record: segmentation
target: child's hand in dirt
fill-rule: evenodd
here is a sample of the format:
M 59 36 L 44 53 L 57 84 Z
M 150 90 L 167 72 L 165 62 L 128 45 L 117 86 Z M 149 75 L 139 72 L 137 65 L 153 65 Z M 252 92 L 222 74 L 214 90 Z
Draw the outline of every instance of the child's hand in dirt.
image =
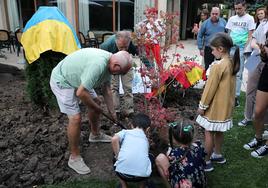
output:
M 204 115 L 205 111 L 206 110 L 203 110 L 199 108 L 198 107 L 197 113 L 202 116 Z

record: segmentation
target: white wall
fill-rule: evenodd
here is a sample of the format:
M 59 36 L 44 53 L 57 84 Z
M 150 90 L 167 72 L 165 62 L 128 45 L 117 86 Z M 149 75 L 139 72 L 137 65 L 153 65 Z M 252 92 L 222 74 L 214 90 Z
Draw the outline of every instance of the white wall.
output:
M 160 15 L 160 11 L 167 12 L 167 0 L 158 0 L 158 12 Z
M 154 7 L 154 0 L 135 0 L 134 9 L 134 25 L 135 25 L 141 21 L 145 19 L 145 15 L 143 13 L 146 8 L 146 6 L 153 7 Z M 161 1 L 163 0 L 159 0 Z

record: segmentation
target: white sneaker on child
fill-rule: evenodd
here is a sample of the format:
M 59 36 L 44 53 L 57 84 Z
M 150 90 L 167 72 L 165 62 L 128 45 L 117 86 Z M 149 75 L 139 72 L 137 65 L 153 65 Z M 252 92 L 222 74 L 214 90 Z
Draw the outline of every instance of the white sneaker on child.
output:
M 216 154 L 213 152 L 210 159 L 212 162 L 216 162 L 217 163 L 222 164 L 226 163 L 226 159 L 220 154 Z
M 77 173 L 82 174 L 87 174 L 91 172 L 91 171 L 88 166 L 84 163 L 83 158 L 81 156 L 77 156 L 74 158 L 72 158 L 71 156 L 69 157 L 68 166 L 71 168 L 77 172 Z

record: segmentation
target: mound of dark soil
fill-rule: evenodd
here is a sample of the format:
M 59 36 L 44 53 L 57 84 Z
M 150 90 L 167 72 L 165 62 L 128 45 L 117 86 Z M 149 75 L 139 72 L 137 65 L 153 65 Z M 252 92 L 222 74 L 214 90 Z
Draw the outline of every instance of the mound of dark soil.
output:
M 25 90 L 26 84 L 24 79 L 20 76 L 15 76 L 4 73 L 0 75 L 0 170 L 0 187 L 32 187 L 33 185 L 48 184 L 75 179 L 86 178 L 91 177 L 95 178 L 108 179 L 114 178 L 112 163 L 112 150 L 110 144 L 91 144 L 87 141 L 89 133 L 88 122 L 87 118 L 83 117 L 80 145 L 82 154 L 86 163 L 90 166 L 92 173 L 82 176 L 77 174 L 66 166 L 69 156 L 66 132 L 67 117 L 63 115 L 56 109 L 47 113 L 31 104 L 26 95 Z M 200 96 L 200 91 L 192 91 L 188 90 L 184 98 L 179 94 L 177 99 L 170 101 L 165 105 L 175 110 L 178 116 L 192 119 L 195 117 L 195 113 Z M 101 120 L 102 127 L 106 133 L 111 135 L 120 129 L 112 125 L 104 116 Z M 139 101 L 140 97 L 136 95 L 135 102 Z

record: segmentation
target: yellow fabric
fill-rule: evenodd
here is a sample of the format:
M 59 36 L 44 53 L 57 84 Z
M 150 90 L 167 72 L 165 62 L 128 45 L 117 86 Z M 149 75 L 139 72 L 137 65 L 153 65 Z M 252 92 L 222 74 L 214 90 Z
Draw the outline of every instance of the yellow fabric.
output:
M 41 53 L 50 50 L 63 53 L 67 55 L 79 49 L 74 38 L 72 31 L 65 23 L 54 20 L 45 20 L 30 28 L 22 34 L 21 40 L 25 53 L 26 58 L 29 63 L 30 64 L 39 58 Z
M 224 58 L 220 60 L 220 63 L 212 65 L 211 70 L 202 95 L 200 103 L 201 104 L 209 107 L 205 112 L 204 116 L 211 122 L 216 122 L 230 120 L 232 116 L 232 112 L 234 104 L 235 94 L 235 90 L 236 76 L 232 72 L 232 60 L 228 58 Z
M 198 67 L 194 67 L 190 72 L 186 72 L 186 74 L 187 78 L 191 85 L 195 84 L 197 81 L 202 80 L 203 71 L 202 69 Z

